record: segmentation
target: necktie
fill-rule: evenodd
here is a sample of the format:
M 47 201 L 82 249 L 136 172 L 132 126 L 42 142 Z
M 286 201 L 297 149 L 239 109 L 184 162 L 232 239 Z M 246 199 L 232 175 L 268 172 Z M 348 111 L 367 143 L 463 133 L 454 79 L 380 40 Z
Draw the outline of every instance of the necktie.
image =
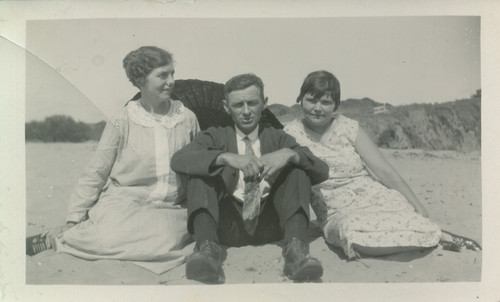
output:
M 258 222 L 258 218 L 260 210 L 261 194 L 259 182 L 255 181 L 251 182 L 245 182 L 244 191 L 244 198 L 243 203 L 242 216 L 244 223 L 245 228 L 249 234 L 253 235 L 255 231 Z M 246 136 L 242 139 L 245 143 L 245 155 L 250 156 L 255 156 L 251 143 L 250 139 Z

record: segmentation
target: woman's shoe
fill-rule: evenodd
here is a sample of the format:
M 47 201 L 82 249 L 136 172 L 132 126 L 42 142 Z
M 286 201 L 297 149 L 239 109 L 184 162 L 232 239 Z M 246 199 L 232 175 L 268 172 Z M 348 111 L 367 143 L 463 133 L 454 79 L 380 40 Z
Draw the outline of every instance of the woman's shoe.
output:
M 463 249 L 463 247 L 458 244 L 457 243 L 443 240 L 441 240 L 438 244 L 442 246 L 443 250 L 447 250 L 457 252 L 461 252 Z
M 477 242 L 472 239 L 465 237 L 443 230 L 442 231 L 442 232 L 451 236 L 454 243 L 459 246 L 464 247 L 470 250 L 477 251 L 483 250 L 482 249 L 482 248 Z
M 39 234 L 26 238 L 26 255 L 32 256 L 41 252 L 49 249 L 50 247 L 47 245 L 46 240 L 46 236 L 42 234 Z

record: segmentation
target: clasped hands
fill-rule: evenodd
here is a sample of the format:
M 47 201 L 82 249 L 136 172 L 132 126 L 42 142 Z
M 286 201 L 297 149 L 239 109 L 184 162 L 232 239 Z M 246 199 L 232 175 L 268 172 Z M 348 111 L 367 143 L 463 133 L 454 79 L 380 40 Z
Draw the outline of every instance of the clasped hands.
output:
M 256 156 L 242 155 L 231 153 L 223 153 L 218 156 L 216 160 L 216 165 L 227 165 L 242 171 L 244 175 L 244 182 L 259 182 L 264 179 L 268 181 L 271 176 L 279 171 L 289 163 L 298 164 L 299 160 L 299 156 L 298 153 L 288 148 L 284 148 L 273 152 L 265 154 L 258 158 Z

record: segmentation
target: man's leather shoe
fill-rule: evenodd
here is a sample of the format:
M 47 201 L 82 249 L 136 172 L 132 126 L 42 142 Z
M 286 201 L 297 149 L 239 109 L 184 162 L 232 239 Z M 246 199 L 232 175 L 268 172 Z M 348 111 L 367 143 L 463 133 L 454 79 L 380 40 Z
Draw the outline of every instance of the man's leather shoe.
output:
M 308 247 L 304 241 L 296 238 L 291 238 L 283 249 L 284 265 L 284 274 L 294 281 L 306 281 L 318 279 L 323 275 L 323 269 L 320 261 L 314 258 L 308 256 Z
M 186 277 L 189 279 L 196 280 L 204 283 L 215 284 L 220 284 L 225 282 L 225 276 L 222 267 L 222 262 L 224 259 L 224 252 L 220 246 L 215 242 L 206 240 L 195 247 L 196 252 L 187 257 L 186 264 Z

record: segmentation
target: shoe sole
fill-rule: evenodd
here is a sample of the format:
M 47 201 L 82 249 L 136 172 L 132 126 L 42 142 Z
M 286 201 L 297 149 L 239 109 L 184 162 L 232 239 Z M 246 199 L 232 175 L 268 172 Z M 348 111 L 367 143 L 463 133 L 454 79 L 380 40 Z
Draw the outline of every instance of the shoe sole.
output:
M 223 272 L 221 275 L 216 263 L 212 263 L 212 262 L 203 257 L 198 257 L 194 256 L 187 260 L 186 267 L 186 277 L 189 279 L 199 281 L 205 283 L 209 283 L 214 284 L 223 283 L 224 281 Z
M 290 278 L 291 279 L 295 281 L 306 281 L 319 279 L 323 274 L 323 269 L 321 263 L 315 260 L 309 259 L 308 258 L 300 267 Z
M 45 242 L 46 238 L 40 234 L 26 238 L 26 255 L 32 256 L 49 249 L 49 248 Z

